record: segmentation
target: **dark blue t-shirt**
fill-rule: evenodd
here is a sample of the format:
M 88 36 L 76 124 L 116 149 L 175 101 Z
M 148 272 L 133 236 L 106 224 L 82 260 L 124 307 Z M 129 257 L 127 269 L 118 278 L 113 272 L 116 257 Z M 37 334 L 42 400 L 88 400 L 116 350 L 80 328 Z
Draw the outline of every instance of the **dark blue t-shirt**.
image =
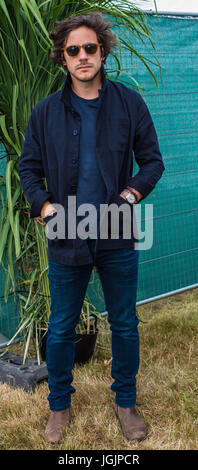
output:
M 81 204 L 88 203 L 94 205 L 97 211 L 97 227 L 99 228 L 100 203 L 105 203 L 106 193 L 106 189 L 98 164 L 96 154 L 96 123 L 99 105 L 102 94 L 102 90 L 99 90 L 99 97 L 97 98 L 88 100 L 80 97 L 71 89 L 70 95 L 71 97 L 71 103 L 76 112 L 80 114 L 81 120 L 80 143 L 79 168 L 77 198 L 77 209 Z M 89 229 L 90 232 L 91 225 Z

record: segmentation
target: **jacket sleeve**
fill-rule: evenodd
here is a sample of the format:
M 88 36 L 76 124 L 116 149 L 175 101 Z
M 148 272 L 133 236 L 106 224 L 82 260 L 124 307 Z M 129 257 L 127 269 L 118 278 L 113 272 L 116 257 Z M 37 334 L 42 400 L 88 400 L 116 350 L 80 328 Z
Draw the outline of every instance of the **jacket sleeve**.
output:
M 162 174 L 165 169 L 159 147 L 156 131 L 148 108 L 140 94 L 139 97 L 139 105 L 137 111 L 136 123 L 133 152 L 134 152 L 135 159 L 140 169 L 136 175 L 129 178 L 128 185 L 136 189 L 145 197 L 151 192 L 162 175 Z
M 32 218 L 40 216 L 42 206 L 45 201 L 48 200 L 50 201 L 51 197 L 50 193 L 46 191 L 45 185 L 43 179 L 45 177 L 43 169 L 42 160 L 41 150 L 39 140 L 39 131 L 37 130 L 38 118 L 36 115 L 35 107 L 32 112 L 29 120 L 21 155 L 18 166 L 18 171 L 22 187 L 31 205 L 30 218 Z

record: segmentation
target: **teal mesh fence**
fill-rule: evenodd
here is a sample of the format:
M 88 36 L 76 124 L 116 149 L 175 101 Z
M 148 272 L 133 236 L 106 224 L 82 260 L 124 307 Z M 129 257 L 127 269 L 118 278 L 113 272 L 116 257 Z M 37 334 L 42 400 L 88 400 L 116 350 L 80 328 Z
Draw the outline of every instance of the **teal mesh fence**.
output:
M 139 83 L 143 91 L 145 100 L 151 113 L 157 132 L 161 151 L 166 169 L 153 192 L 141 203 L 142 213 L 142 225 L 144 225 L 145 204 L 153 204 L 153 246 L 147 251 L 140 250 L 139 279 L 137 297 L 139 303 L 174 293 L 181 289 L 190 288 L 198 285 L 198 160 L 197 156 L 198 142 L 198 74 L 197 56 L 198 52 L 198 18 L 175 17 L 168 15 L 156 17 L 148 15 L 147 20 L 153 31 L 152 36 L 155 42 L 156 52 L 145 38 L 143 45 L 137 38 L 132 37 L 131 40 L 140 53 L 151 60 L 150 66 L 157 79 L 159 86 L 158 91 L 153 80 L 147 69 L 135 55 L 131 55 L 123 50 L 120 57 L 122 67 L 127 69 Z M 7 305 L 0 298 L 0 332 L 6 336 L 11 337 L 16 327 L 17 307 L 13 302 L 11 295 Z M 102 312 L 106 310 L 102 289 L 96 273 L 93 270 L 87 293 L 98 311 Z M 135 83 L 123 72 L 118 80 L 138 90 Z M 162 68 L 161 77 L 159 68 L 152 64 L 155 54 Z M 0 267 L 1 298 L 3 294 L 4 275 Z M 107 61 L 107 67 L 114 67 L 114 59 L 109 57 Z M 136 163 L 133 175 L 139 170 Z M 119 33 L 119 29 L 115 25 L 114 29 Z M 1 164 L 5 164 L 5 160 L 0 160 Z M 113 74 L 109 77 L 115 79 Z
M 150 59 L 150 66 L 158 81 L 159 89 L 157 90 L 154 81 L 146 68 L 135 55 L 131 55 L 123 50 L 120 57 L 122 68 L 131 68 L 127 72 L 132 74 L 143 90 L 143 96 L 150 110 L 157 132 L 159 143 L 165 166 L 165 172 L 152 193 L 141 203 L 142 211 L 142 226 L 144 223 L 145 205 L 153 203 L 153 246 L 149 251 L 140 251 L 139 279 L 137 297 L 139 303 L 160 296 L 169 295 L 182 289 L 198 285 L 198 149 L 198 65 L 197 61 L 198 49 L 198 18 L 173 17 L 168 15 L 156 17 L 147 15 L 148 26 L 153 30 L 152 36 L 156 49 L 155 53 L 146 38 L 143 45 L 140 40 L 131 38 L 132 43 L 144 57 Z M 120 75 L 118 80 L 137 90 L 134 82 L 124 72 Z M 102 301 L 94 293 L 94 282 L 88 290 L 98 308 L 102 309 Z M 160 77 L 160 69 L 152 64 L 155 54 L 162 68 Z M 115 64 L 113 58 L 108 58 L 107 66 L 114 68 Z M 133 175 L 139 170 L 136 163 Z M 123 35 L 115 25 L 115 31 Z M 114 78 L 113 73 L 110 78 Z

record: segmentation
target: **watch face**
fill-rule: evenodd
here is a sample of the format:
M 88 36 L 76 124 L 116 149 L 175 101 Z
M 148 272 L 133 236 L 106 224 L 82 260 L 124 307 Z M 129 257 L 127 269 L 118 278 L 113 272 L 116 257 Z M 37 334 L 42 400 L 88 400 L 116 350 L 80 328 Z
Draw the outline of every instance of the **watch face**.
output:
M 134 195 L 131 193 L 126 196 L 127 201 L 131 204 L 133 204 L 135 201 L 136 200 Z

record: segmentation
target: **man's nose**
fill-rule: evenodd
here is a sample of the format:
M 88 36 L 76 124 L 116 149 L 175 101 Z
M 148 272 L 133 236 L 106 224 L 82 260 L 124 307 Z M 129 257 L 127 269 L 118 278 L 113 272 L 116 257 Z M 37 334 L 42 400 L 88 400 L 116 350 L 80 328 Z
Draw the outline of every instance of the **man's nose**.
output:
M 81 60 L 88 59 L 88 55 L 85 50 L 84 48 L 81 48 L 79 52 L 79 54 L 78 58 Z

